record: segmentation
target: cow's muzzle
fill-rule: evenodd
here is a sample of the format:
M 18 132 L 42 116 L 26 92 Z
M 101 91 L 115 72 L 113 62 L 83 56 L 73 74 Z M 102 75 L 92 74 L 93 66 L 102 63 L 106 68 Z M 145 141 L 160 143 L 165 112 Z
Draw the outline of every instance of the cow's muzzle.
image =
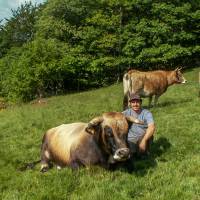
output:
M 127 160 L 130 156 L 130 150 L 127 148 L 119 148 L 121 149 L 117 149 L 115 152 L 114 157 L 113 155 L 114 160 L 118 161 L 122 161 Z

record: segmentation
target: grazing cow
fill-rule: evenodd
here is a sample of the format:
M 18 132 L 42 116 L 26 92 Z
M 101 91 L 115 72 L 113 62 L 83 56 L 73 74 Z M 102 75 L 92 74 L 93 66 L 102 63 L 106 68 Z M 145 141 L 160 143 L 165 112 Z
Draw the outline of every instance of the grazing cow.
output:
M 157 70 L 157 71 L 144 72 L 136 70 L 131 70 L 124 74 L 123 79 L 124 95 L 123 106 L 124 110 L 129 106 L 129 102 L 130 96 L 131 93 L 135 94 L 139 94 L 142 97 L 149 97 L 149 108 L 151 105 L 153 95 L 154 97 L 155 95 L 154 103 L 154 107 L 157 103 L 158 99 L 167 89 L 170 85 L 176 84 L 185 83 L 186 81 L 181 72 L 181 68 L 177 68 L 176 70 L 170 71 Z
M 107 112 L 101 116 L 93 119 L 88 123 L 83 123 L 81 122 L 68 124 L 64 124 L 54 128 L 49 129 L 44 135 L 43 138 L 41 150 L 41 160 L 28 164 L 24 169 L 31 166 L 32 169 L 35 164 L 41 162 L 41 172 L 46 172 L 49 168 L 52 163 L 56 164 L 58 168 L 68 166 L 74 169 L 82 166 L 99 165 L 108 168 L 110 163 L 114 163 L 118 161 L 123 161 L 129 158 L 130 154 L 129 147 L 128 149 L 127 144 L 128 122 L 131 122 L 143 124 L 144 123 L 135 118 L 131 117 L 125 117 L 122 113 L 116 112 Z

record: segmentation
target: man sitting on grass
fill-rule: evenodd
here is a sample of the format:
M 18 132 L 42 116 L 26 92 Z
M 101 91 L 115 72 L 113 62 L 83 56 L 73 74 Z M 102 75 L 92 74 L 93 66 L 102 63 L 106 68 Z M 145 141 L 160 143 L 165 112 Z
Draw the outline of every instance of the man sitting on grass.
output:
M 140 155 L 148 155 L 149 153 L 149 147 L 153 140 L 153 136 L 155 131 L 155 125 L 154 120 L 152 114 L 149 110 L 145 109 L 142 108 L 142 100 L 140 96 L 138 95 L 131 94 L 130 96 L 130 100 L 131 108 L 128 109 L 122 112 L 125 116 L 132 116 L 144 122 L 144 125 L 138 124 L 133 123 L 129 129 L 128 136 L 128 141 L 129 147 L 131 151 L 131 156 L 133 156 L 133 154 Z

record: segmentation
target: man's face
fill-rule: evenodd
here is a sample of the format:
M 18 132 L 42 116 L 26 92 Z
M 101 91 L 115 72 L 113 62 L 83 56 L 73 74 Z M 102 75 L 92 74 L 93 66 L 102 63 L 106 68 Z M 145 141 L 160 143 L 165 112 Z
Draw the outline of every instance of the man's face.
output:
M 131 107 L 134 111 L 138 112 L 136 111 L 140 111 L 141 107 L 142 101 L 138 100 L 132 100 L 131 103 Z

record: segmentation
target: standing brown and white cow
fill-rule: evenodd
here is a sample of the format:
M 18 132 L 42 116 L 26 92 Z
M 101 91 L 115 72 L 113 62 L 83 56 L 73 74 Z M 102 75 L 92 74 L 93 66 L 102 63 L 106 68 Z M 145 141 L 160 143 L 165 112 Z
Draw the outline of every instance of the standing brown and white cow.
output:
M 99 165 L 108 168 L 110 163 L 114 163 L 119 161 L 123 161 L 129 158 L 130 154 L 129 147 L 128 149 L 127 144 L 128 122 L 141 123 L 144 123 L 133 117 L 125 117 L 122 113 L 116 112 L 108 112 L 99 117 L 94 118 L 88 123 L 83 123 L 81 122 L 68 124 L 64 124 L 54 128 L 49 129 L 44 135 L 42 143 L 41 154 L 41 160 L 28 164 L 24 169 L 31 166 L 31 168 L 37 163 L 41 162 L 41 172 L 47 171 L 52 163 L 56 164 L 58 168 L 68 166 L 72 168 L 77 168 L 81 166 Z
M 170 85 L 184 83 L 186 82 L 186 80 L 183 76 L 181 72 L 181 68 L 178 68 L 172 71 L 165 71 L 161 70 L 145 72 L 140 71 L 136 70 L 131 70 L 124 74 L 123 79 L 124 96 L 123 105 L 124 111 L 129 105 L 130 94 L 138 94 L 142 97 L 149 97 L 149 108 L 151 105 L 153 95 L 154 97 L 155 95 L 154 103 L 154 107 L 157 103 L 158 99 L 167 89 Z

